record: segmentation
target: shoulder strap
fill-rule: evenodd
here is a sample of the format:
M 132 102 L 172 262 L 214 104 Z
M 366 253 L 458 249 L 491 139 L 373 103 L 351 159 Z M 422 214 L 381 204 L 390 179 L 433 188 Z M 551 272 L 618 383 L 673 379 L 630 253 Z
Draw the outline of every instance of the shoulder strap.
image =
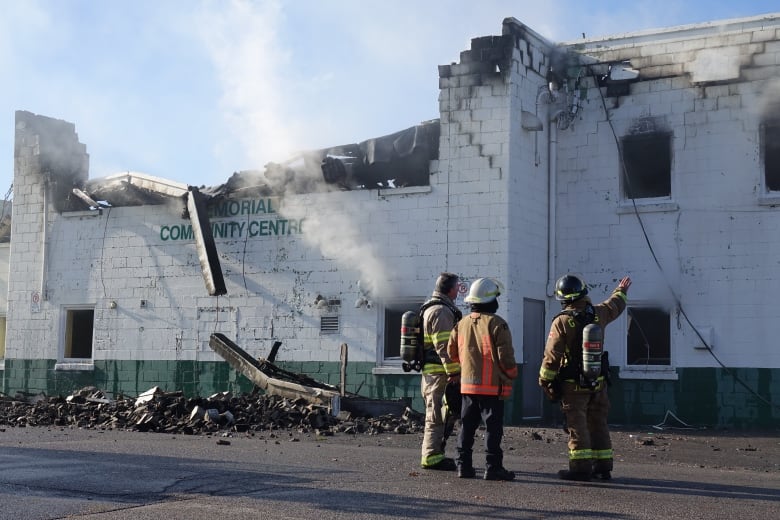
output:
M 595 321 L 598 321 L 593 306 L 589 304 L 582 311 L 572 310 L 573 309 L 563 310 L 554 316 L 553 321 L 558 317 L 562 315 L 566 315 L 572 318 L 583 327 Z
M 453 314 L 455 319 L 456 324 L 462 317 L 462 312 L 455 306 L 448 301 L 437 298 L 434 297 L 425 302 L 421 307 L 419 311 L 419 315 L 421 320 L 423 319 L 423 315 L 426 309 L 433 306 L 438 305 L 442 305 L 448 308 Z

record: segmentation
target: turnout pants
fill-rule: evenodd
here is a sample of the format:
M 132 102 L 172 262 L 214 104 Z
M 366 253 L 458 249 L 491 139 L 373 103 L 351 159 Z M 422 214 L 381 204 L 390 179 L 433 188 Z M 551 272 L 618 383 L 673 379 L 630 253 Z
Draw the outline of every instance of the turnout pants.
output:
M 562 390 L 561 407 L 566 419 L 569 436 L 568 446 L 569 450 L 569 470 L 578 473 L 587 473 L 613 471 L 613 454 L 607 419 L 610 406 L 606 385 L 602 384 L 601 388 L 595 391 L 582 390 L 574 383 L 564 382 Z
M 421 455 L 421 466 L 425 467 L 434 465 L 442 461 L 445 457 L 445 447 L 446 443 L 445 430 L 445 421 L 456 421 L 454 417 L 447 418 L 442 416 L 442 402 L 448 378 L 446 374 L 422 374 L 421 392 L 425 402 L 425 421 Z
M 483 420 L 486 427 L 485 441 L 486 461 L 486 471 L 498 470 L 503 467 L 503 452 L 501 446 L 503 432 L 504 410 L 504 402 L 496 396 L 462 394 L 461 428 L 458 437 L 458 450 L 457 465 L 461 467 L 473 467 L 472 455 L 475 433 Z

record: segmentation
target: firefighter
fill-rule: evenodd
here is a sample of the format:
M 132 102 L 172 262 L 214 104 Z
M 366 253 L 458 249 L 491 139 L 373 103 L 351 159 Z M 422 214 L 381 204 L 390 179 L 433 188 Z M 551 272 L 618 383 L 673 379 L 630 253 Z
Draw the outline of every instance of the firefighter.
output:
M 474 478 L 476 474 L 472 459 L 472 451 L 475 433 L 483 420 L 486 427 L 485 440 L 486 462 L 484 480 L 514 480 L 515 473 L 504 468 L 501 442 L 503 434 L 504 400 L 511 395 L 512 383 L 518 374 L 510 330 L 505 320 L 495 314 L 498 308 L 498 297 L 502 290 L 500 283 L 490 278 L 479 278 L 472 283 L 465 301 L 470 304 L 470 314 L 462 319 L 452 333 L 447 349 L 454 364 L 447 367 L 449 373 L 454 379 L 459 377 L 462 397 L 461 426 L 458 437 L 458 450 L 457 465 L 459 478 Z M 451 371 L 458 368 L 458 372 Z
M 591 477 L 609 481 L 613 467 L 613 455 L 607 419 L 610 404 L 607 390 L 608 366 L 603 362 L 598 377 L 587 377 L 583 375 L 583 331 L 590 323 L 599 326 L 602 333 L 607 324 L 615 320 L 626 309 L 627 291 L 631 284 L 629 276 L 621 279 L 609 298 L 600 304 L 593 305 L 588 295 L 588 287 L 581 277 L 571 273 L 558 278 L 555 288 L 555 298 L 561 302 L 562 310 L 552 321 L 539 374 L 539 383 L 551 401 L 560 400 L 569 434 L 569 468 L 558 472 L 560 478 L 566 480 L 590 481 Z M 602 360 L 606 360 L 606 355 L 602 355 Z
M 455 305 L 458 293 L 459 277 L 453 273 L 442 272 L 437 279 L 431 299 L 424 305 L 423 320 L 423 356 L 421 390 L 425 405 L 425 422 L 421 458 L 421 468 L 426 469 L 452 471 L 456 469 L 454 459 L 445 457 L 446 436 L 452 432 L 456 417 L 446 414 L 446 407 L 443 407 L 443 399 L 448 381 L 447 372 L 459 370 L 447 354 L 447 346 L 451 332 L 462 315 L 460 311 Z

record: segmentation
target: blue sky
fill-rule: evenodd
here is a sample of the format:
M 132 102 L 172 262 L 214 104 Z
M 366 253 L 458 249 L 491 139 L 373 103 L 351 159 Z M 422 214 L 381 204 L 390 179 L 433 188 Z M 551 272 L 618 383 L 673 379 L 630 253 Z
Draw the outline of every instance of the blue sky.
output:
M 259 0 L 255 1 L 141 0 L 0 0 L 0 71 L 0 196 L 10 188 L 13 177 L 14 112 L 22 109 L 73 123 L 90 156 L 90 179 L 125 171 L 138 171 L 194 185 L 219 185 L 237 170 L 260 169 L 269 161 L 282 161 L 295 151 L 345 144 L 385 135 L 438 116 L 438 65 L 454 62 L 472 37 L 501 34 L 502 19 L 512 16 L 554 42 L 657 28 L 779 12 L 777 1 L 575 1 L 537 2 L 498 0 L 383 0 Z

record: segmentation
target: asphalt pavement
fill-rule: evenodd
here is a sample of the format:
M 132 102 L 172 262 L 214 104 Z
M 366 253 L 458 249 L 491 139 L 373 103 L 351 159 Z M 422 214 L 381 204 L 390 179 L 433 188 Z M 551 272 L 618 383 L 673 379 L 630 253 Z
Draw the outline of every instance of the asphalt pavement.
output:
M 613 481 L 582 483 L 557 480 L 556 471 L 565 466 L 565 440 L 546 431 L 509 430 L 505 439 L 505 466 L 517 472 L 516 480 L 509 482 L 458 479 L 454 473 L 419 469 L 419 435 L 317 435 L 283 431 L 248 434 L 193 436 L 117 431 L 35 428 L 0 428 L 0 520 L 76 519 L 221 519 L 397 519 L 402 518 L 593 519 L 765 519 L 780 518 L 780 442 L 771 436 L 751 444 L 743 439 L 727 439 L 714 448 L 712 441 L 699 442 L 704 459 L 742 446 L 755 463 L 715 464 L 667 456 L 676 450 L 660 441 L 637 443 L 638 449 L 616 449 L 616 467 Z M 474 457 L 478 477 L 482 476 L 479 448 Z

